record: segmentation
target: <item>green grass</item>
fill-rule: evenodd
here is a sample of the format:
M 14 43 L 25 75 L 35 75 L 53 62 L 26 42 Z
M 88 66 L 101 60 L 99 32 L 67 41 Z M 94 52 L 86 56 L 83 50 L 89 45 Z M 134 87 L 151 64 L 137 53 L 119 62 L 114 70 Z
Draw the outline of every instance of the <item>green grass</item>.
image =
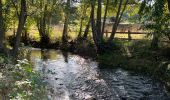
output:
M 62 27 L 52 27 L 52 29 L 50 31 L 49 37 L 52 43 L 57 42 L 55 41 L 61 39 L 63 30 L 62 31 Z M 38 30 L 35 26 L 32 26 L 30 30 L 28 30 L 29 36 L 30 39 L 36 41 L 40 41 L 40 38 Z M 76 39 L 78 35 L 78 31 L 76 32 L 77 31 L 68 30 L 68 35 L 70 39 L 71 40 L 72 40 Z M 146 35 L 140 34 L 133 34 L 131 35 L 132 39 L 145 39 L 146 37 Z M 128 38 L 128 35 L 126 34 L 116 34 L 115 37 L 118 38 Z M 7 37 L 13 35 L 13 30 L 9 30 L 6 35 Z M 92 37 L 91 34 L 91 32 L 89 36 Z

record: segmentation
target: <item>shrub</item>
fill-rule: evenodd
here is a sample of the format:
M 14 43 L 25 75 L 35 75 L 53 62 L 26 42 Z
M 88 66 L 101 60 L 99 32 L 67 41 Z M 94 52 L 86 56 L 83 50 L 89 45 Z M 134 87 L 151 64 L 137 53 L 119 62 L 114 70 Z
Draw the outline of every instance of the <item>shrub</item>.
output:
M 10 64 L 8 64 L 4 65 L 3 69 L 0 70 L 0 92 L 1 98 L 9 99 L 25 100 L 42 100 L 46 98 L 47 98 L 45 94 L 46 94 L 46 83 L 42 81 L 41 76 L 39 73 L 34 71 L 32 66 L 28 62 L 25 58 L 24 60 L 18 60 L 18 62 L 15 66 Z

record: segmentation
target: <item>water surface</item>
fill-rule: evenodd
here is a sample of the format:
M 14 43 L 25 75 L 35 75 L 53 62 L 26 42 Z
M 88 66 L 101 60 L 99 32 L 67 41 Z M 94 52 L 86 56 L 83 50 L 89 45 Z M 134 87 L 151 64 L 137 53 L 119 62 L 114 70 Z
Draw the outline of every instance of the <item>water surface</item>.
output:
M 146 76 L 140 75 L 136 73 L 131 73 L 127 71 L 120 69 L 99 69 L 98 67 L 98 63 L 89 59 L 85 59 L 79 56 L 64 52 L 53 50 L 49 50 L 31 49 L 28 57 L 35 67 L 35 71 L 36 70 L 40 71 L 43 75 L 44 76 L 44 80 L 49 83 L 48 96 L 50 100 L 170 100 L 170 99 L 163 85 L 159 82 L 155 81 L 150 78 Z

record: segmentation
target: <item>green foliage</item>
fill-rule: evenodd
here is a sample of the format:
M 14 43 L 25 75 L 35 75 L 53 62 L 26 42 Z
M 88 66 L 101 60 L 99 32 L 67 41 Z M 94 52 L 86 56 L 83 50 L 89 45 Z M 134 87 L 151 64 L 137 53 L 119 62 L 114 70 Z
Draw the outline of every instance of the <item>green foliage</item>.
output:
M 161 37 L 165 35 L 167 30 L 169 30 L 168 26 L 169 26 L 170 17 L 169 14 L 165 13 L 167 12 L 166 5 L 166 0 L 154 0 L 152 3 L 148 0 L 144 0 L 141 5 L 141 7 L 139 11 L 139 13 L 141 16 L 142 21 L 144 25 L 144 29 L 149 31 L 150 33 L 149 32 L 148 36 L 156 35 L 157 37 Z
M 106 53 L 98 56 L 98 61 L 100 62 L 99 66 L 101 67 L 99 68 L 108 68 L 121 67 L 125 65 L 126 65 L 127 61 L 127 58 L 123 55 L 121 54 L 123 53 L 121 53 L 117 51 L 118 52 L 110 53 Z
M 148 41 L 133 41 L 129 42 L 125 41 L 126 42 L 116 42 L 120 44 L 118 45 L 121 46 L 121 49 L 113 52 L 106 52 L 105 54 L 99 55 L 97 59 L 100 63 L 99 62 L 100 68 L 115 68 L 120 67 L 127 70 L 143 73 L 150 75 L 153 75 L 154 71 L 159 68 L 159 65 L 163 62 L 169 60 L 166 57 L 161 54 L 162 50 L 156 51 L 152 51 L 150 48 L 150 42 Z M 126 50 L 124 49 L 125 47 L 128 48 L 132 56 L 129 57 L 127 54 Z M 168 71 L 168 70 L 164 72 L 164 73 L 167 78 Z M 166 77 L 162 76 L 163 77 L 165 78 Z M 159 75 L 158 77 L 160 77 Z
M 140 16 L 139 16 L 138 12 L 140 4 L 136 4 L 132 5 L 127 5 L 127 8 L 122 17 L 122 21 L 124 22 L 125 20 L 125 22 L 136 23 L 140 23 L 140 21 L 138 20 Z
M 0 74 L 1 72 L 2 74 L 0 78 L 0 93 L 2 97 L 3 95 L 6 99 L 17 100 L 15 99 L 26 100 L 46 100 L 47 97 L 46 92 L 46 83 L 42 81 L 41 76 L 38 72 L 33 71 L 33 69 L 31 65 L 30 65 L 26 59 L 22 60 L 18 60 L 18 64 L 17 64 L 14 66 L 9 64 L 5 65 L 3 69 L 0 70 Z

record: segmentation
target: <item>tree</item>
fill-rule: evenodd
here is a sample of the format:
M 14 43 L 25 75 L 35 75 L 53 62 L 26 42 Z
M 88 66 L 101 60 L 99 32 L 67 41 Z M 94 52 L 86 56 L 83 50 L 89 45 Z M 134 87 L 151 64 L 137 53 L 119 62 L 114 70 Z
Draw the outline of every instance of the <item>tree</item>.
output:
M 152 36 L 151 47 L 153 49 L 158 49 L 158 45 L 160 37 L 164 35 L 165 34 L 165 30 L 169 29 L 168 28 L 168 23 L 167 23 L 169 19 L 168 16 L 170 15 L 166 15 L 166 11 L 165 6 L 166 0 L 154 0 L 152 5 L 148 2 L 150 2 L 149 0 L 145 0 L 141 5 L 141 9 L 140 12 L 142 15 L 144 19 L 145 24 L 144 28 L 152 32 L 150 33 L 152 34 L 148 34 Z
M 61 13 L 62 11 L 61 6 L 62 6 L 64 1 L 58 0 L 37 0 L 34 2 L 30 3 L 30 5 L 31 5 L 29 10 L 31 14 L 30 14 L 31 16 L 34 20 L 38 29 L 40 37 L 40 45 L 42 48 L 50 43 L 50 37 L 49 37 L 51 33 L 52 25 L 58 23 L 62 16 Z M 33 11 L 30 9 L 36 9 L 36 11 L 33 10 Z
M 90 6 L 90 2 L 89 4 L 90 0 L 80 0 L 82 1 L 78 2 L 79 4 L 79 6 L 77 6 L 79 13 L 77 14 L 81 17 L 78 17 L 78 20 L 80 20 L 80 27 L 78 35 L 78 37 L 76 38 L 86 40 L 89 32 L 91 20 L 91 16 L 90 15 L 92 14 L 88 14 L 91 12 L 89 10 Z M 84 32 L 82 35 L 83 29 L 84 31 Z M 84 30 L 84 25 L 85 25 L 85 29 Z
M 14 19 L 11 15 L 11 11 L 12 13 L 11 8 L 12 10 L 11 0 L 2 0 L 2 16 L 1 14 L 2 18 L 1 21 L 3 22 L 1 24 L 3 28 L 2 27 L 3 33 L 2 31 L 3 35 L 1 38 L 4 38 L 2 39 L 4 43 L 4 48 L 5 46 L 5 40 L 6 42 L 5 37 L 6 34 L 5 34 L 8 30 L 11 25 L 11 20 Z
M 170 0 L 167 0 L 168 4 L 168 7 L 170 13 Z
M 116 16 L 116 18 L 112 28 L 112 32 L 110 37 L 108 41 L 108 42 L 112 42 L 113 38 L 114 39 L 116 31 L 117 31 L 117 28 L 119 24 L 123 14 L 129 1 L 130 0 L 126 0 L 126 1 L 122 10 L 122 11 L 121 13 L 121 8 L 123 4 L 123 0 L 120 0 L 117 13 Z
M 47 20 L 46 22 L 47 16 L 47 8 L 48 4 L 46 2 L 40 1 L 40 4 L 41 12 L 39 16 L 41 16 L 37 18 L 37 25 L 40 36 L 40 39 L 41 47 L 44 46 L 44 45 L 49 43 L 48 33 L 49 35 L 47 27 Z
M 83 35 L 83 39 L 85 39 L 86 40 L 89 32 L 91 21 L 92 16 L 91 13 L 87 24 Z
M 106 0 L 106 4 L 105 7 L 106 5 L 105 10 L 103 22 L 102 29 L 102 38 L 104 33 L 105 28 L 106 20 L 108 9 L 109 4 L 109 0 Z
M 84 19 L 85 21 L 86 11 L 87 13 L 88 4 L 85 4 L 88 2 L 82 1 L 80 5 L 80 14 L 81 12 L 80 17 L 81 15 L 80 20 L 80 27 L 78 35 L 78 38 L 81 38 L 82 37 L 83 23 Z
M 103 49 L 102 42 L 103 44 L 103 39 L 101 31 L 101 2 L 102 4 L 101 0 L 98 0 L 97 16 L 97 18 L 96 20 L 98 21 L 95 21 L 95 8 L 96 0 L 92 0 L 94 1 L 91 1 L 91 19 L 92 33 L 94 42 L 97 48 L 97 52 L 100 53 L 104 52 Z
M 2 0 L 0 0 L 0 24 L 1 22 L 0 27 L 0 50 L 2 50 L 3 52 L 4 47 L 4 43 L 5 29 L 5 24 L 4 26 L 5 22 L 4 24 L 3 10 L 3 5 Z
M 105 45 L 111 46 L 110 44 L 114 38 L 118 25 L 119 24 L 123 14 L 125 10 L 129 0 L 126 0 L 126 2 L 122 2 L 125 0 L 120 0 L 117 13 L 116 16 L 116 20 L 114 24 L 113 25 L 112 32 L 110 37 L 108 41 L 107 42 L 106 44 L 103 39 L 103 34 L 104 28 L 103 29 L 102 27 L 101 18 L 102 14 L 101 9 L 102 11 L 102 0 L 96 0 L 98 1 L 97 4 L 97 13 L 96 22 L 95 19 L 95 7 L 96 1 L 94 0 L 92 1 L 91 2 L 91 21 L 92 29 L 93 39 L 95 44 L 97 48 L 98 53 L 101 53 L 106 51 Z M 107 8 L 105 10 L 105 16 L 104 14 L 105 19 L 103 20 L 106 20 Z M 103 28 L 105 24 L 105 21 L 103 24 Z M 122 10 L 122 5 L 124 5 L 124 6 Z M 108 6 L 109 3 L 106 5 Z M 106 1 L 108 2 L 110 1 Z M 116 6 L 115 7 L 116 9 Z
M 97 34 L 100 42 L 104 41 L 103 40 L 101 29 L 101 24 L 102 26 L 101 22 L 102 8 L 102 0 L 98 0 L 98 4 L 97 2 L 98 6 L 97 4 L 98 9 L 97 7 L 97 13 L 96 26 Z
M 20 42 L 21 38 L 22 31 L 24 27 L 26 21 L 27 15 L 27 9 L 26 4 L 26 0 L 21 0 L 20 7 L 19 22 L 16 35 L 14 43 L 13 51 L 13 55 L 16 56 L 17 55 Z
M 70 2 L 72 1 L 68 0 L 67 0 L 65 8 L 65 16 L 64 27 L 62 37 L 62 42 L 65 43 L 68 41 L 68 27 L 70 14 Z

